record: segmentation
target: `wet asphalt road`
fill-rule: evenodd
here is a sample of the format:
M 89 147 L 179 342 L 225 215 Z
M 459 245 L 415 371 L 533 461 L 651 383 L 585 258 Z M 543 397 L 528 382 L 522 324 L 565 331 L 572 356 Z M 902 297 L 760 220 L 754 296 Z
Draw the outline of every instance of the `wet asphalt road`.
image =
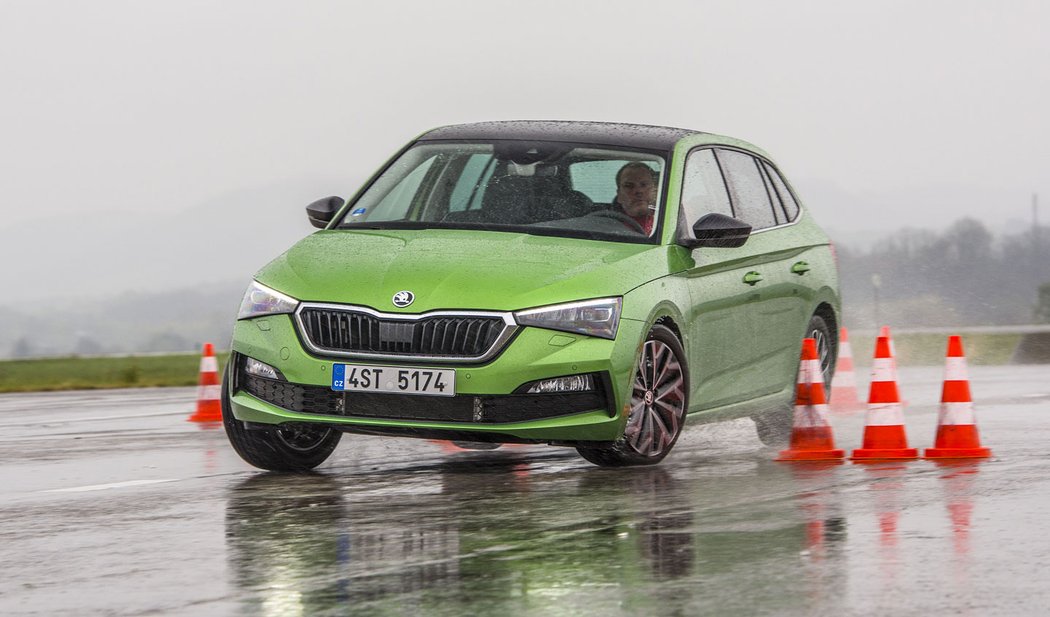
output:
M 970 368 L 983 445 L 993 448 L 994 459 L 978 463 L 935 464 L 927 461 L 822 467 L 773 463 L 777 449 L 762 447 L 749 420 L 690 427 L 669 458 L 657 467 L 608 471 L 589 465 L 571 450 L 537 446 L 466 452 L 438 442 L 346 436 L 334 456 L 314 475 L 269 475 L 241 463 L 221 432 L 185 422 L 193 406 L 194 389 L 135 390 L 0 396 L 0 615 L 836 615 L 1043 615 L 1050 609 L 1050 478 L 1050 366 Z M 902 369 L 908 436 L 913 448 L 933 445 L 941 368 Z M 856 448 L 862 437 L 864 414 L 832 417 L 839 447 Z

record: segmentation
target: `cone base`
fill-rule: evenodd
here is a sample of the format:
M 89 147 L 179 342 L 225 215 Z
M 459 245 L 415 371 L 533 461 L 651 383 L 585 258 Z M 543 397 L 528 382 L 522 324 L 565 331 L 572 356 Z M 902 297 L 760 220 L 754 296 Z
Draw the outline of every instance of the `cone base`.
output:
M 823 461 L 830 461 L 841 462 L 845 455 L 845 451 L 840 449 L 818 450 L 793 450 L 789 449 L 780 452 L 779 456 L 773 460 L 786 462 Z
M 924 450 L 923 458 L 931 459 L 934 458 L 986 458 L 991 456 L 991 452 L 990 448 L 984 447 L 976 447 L 974 448 L 928 448 Z
M 915 448 L 905 448 L 887 449 L 881 448 L 865 449 L 861 448 L 853 451 L 850 458 L 853 460 L 875 460 L 898 459 L 914 459 L 918 458 L 918 450 Z

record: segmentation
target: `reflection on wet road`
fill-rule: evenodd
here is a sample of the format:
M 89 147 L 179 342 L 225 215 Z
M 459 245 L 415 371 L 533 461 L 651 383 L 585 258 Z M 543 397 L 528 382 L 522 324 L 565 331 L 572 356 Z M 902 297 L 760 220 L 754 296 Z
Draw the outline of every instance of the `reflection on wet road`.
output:
M 1050 420 L 1050 370 L 1044 367 L 970 369 L 982 438 L 996 456 L 989 461 L 803 465 L 772 462 L 776 449 L 762 447 L 749 420 L 691 427 L 668 460 L 656 467 L 613 470 L 592 467 L 569 450 L 530 446 L 466 452 L 447 443 L 348 436 L 319 474 L 268 475 L 245 466 L 229 448 L 221 431 L 184 422 L 192 407 L 193 389 L 0 396 L 0 513 L 0 614 L 343 615 L 999 615 L 1042 614 L 1050 596 L 1045 564 L 1050 543 L 1043 529 L 1049 496 L 1045 437 Z M 940 368 L 902 371 L 909 441 L 914 448 L 932 445 Z M 832 418 L 839 447 L 859 446 L 863 413 Z

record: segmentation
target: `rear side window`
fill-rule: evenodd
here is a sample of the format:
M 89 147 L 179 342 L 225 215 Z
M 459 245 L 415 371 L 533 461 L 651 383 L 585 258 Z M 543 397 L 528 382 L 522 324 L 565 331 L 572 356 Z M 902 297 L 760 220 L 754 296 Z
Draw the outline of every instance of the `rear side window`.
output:
M 777 224 L 782 224 L 786 222 L 786 217 L 785 210 L 777 193 L 773 186 L 767 171 L 764 168 L 761 173 L 766 190 L 773 207 L 774 216 Z M 762 164 L 760 161 L 760 168 Z
M 798 216 L 800 208 L 792 193 L 788 189 L 782 177 L 777 170 L 767 163 L 762 162 L 781 200 L 787 221 L 792 221 Z
M 718 213 L 733 217 L 730 201 L 720 169 L 712 149 L 696 150 L 687 157 L 682 190 L 682 208 L 685 220 L 690 227 L 705 214 Z
M 730 193 L 736 217 L 750 224 L 754 230 L 775 226 L 776 220 L 762 174 L 754 157 L 744 153 L 730 150 L 719 150 L 717 155 L 722 167 Z

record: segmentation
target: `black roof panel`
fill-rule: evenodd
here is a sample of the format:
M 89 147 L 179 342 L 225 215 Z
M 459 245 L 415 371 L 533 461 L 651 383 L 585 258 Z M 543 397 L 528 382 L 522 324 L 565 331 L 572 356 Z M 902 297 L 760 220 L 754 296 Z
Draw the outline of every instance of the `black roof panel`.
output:
M 698 131 L 675 128 L 632 124 L 579 121 L 494 121 L 439 127 L 420 136 L 419 141 L 446 140 L 476 140 L 507 139 L 537 141 L 562 141 L 600 145 L 623 146 L 659 150 L 669 150 L 681 139 Z

